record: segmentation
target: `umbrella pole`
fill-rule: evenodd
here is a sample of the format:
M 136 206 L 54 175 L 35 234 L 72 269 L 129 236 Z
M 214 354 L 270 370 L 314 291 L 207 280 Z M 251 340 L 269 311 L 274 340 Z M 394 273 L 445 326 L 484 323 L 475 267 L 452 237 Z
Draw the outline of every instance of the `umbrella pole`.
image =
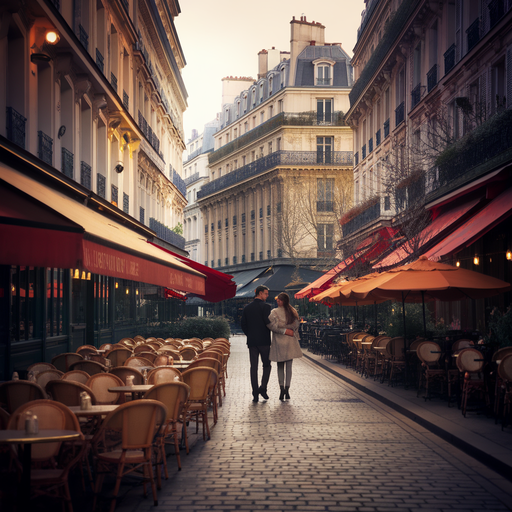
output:
M 421 291 L 422 298 L 423 314 L 424 331 L 424 335 L 425 341 L 427 338 L 426 321 L 425 306 L 424 291 Z
M 377 324 L 377 305 L 375 300 L 374 305 L 374 313 L 375 327 L 375 331 L 376 335 L 378 335 Z
M 405 362 L 404 371 L 404 388 L 407 389 L 408 375 L 408 369 L 407 352 L 406 329 L 405 303 L 405 298 L 403 290 L 402 292 L 402 306 L 403 316 L 404 346 L 404 358 Z

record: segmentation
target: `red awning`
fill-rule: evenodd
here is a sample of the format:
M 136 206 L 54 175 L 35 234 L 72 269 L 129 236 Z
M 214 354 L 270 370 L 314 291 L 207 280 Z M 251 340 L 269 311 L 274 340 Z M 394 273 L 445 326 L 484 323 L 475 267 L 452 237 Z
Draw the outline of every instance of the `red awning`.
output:
M 193 293 L 203 299 L 210 302 L 217 302 L 234 297 L 236 293 L 236 283 L 232 280 L 233 276 L 208 267 L 200 263 L 166 249 L 158 245 L 152 243 L 154 246 L 178 259 L 192 268 L 207 276 L 205 287 L 205 291 L 203 294 Z
M 374 269 L 389 267 L 396 265 L 418 251 L 423 246 L 439 237 L 442 233 L 446 234 L 447 230 L 459 221 L 462 221 L 469 212 L 481 201 L 477 199 L 460 205 L 445 212 L 440 215 L 426 228 L 416 237 L 416 242 L 408 241 L 373 266 Z
M 161 251 L 148 242 L 144 236 L 74 200 L 58 190 L 51 188 L 8 166 L 0 163 L 0 192 L 2 200 L 6 198 L 6 205 L 0 211 L 0 233 L 2 237 L 0 249 L 0 264 L 82 269 L 98 274 L 142 282 L 199 294 L 205 294 L 205 276 L 172 256 Z M 22 208 L 27 201 L 31 204 L 30 208 Z M 21 198 L 18 205 L 15 200 Z
M 447 238 L 425 253 L 426 258 L 433 260 L 438 260 L 443 257 L 457 252 L 470 245 L 481 237 L 512 214 L 512 187 L 503 192 L 486 206 L 457 229 Z

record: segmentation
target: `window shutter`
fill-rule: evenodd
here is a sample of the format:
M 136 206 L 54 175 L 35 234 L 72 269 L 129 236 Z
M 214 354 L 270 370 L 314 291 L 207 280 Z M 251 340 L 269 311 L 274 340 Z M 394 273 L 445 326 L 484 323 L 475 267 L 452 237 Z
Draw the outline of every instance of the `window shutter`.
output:
M 323 122 L 324 116 L 324 107 L 323 100 L 318 100 L 317 103 L 317 122 L 319 123 Z

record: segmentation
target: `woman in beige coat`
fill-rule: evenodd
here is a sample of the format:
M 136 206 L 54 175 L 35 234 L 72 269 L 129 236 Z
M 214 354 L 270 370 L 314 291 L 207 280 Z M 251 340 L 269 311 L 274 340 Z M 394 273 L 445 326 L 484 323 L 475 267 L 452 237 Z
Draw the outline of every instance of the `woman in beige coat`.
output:
M 270 323 L 266 325 L 272 332 L 272 340 L 269 357 L 270 361 L 277 361 L 278 369 L 278 378 L 281 391 L 279 399 L 290 399 L 289 390 L 292 374 L 292 359 L 302 357 L 302 351 L 298 342 L 299 338 L 298 331 L 300 323 L 298 314 L 294 307 L 290 305 L 290 300 L 288 294 L 284 293 L 280 293 L 277 297 L 278 308 L 273 309 L 269 316 Z M 293 336 L 282 334 L 284 329 L 291 329 L 293 332 Z

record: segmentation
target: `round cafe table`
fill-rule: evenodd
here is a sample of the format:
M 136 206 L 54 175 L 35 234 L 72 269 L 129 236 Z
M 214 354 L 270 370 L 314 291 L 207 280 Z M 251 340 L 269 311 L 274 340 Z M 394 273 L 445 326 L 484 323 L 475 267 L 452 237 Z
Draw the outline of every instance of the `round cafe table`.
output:
M 20 488 L 20 511 L 29 511 L 29 506 L 31 475 L 31 445 L 37 443 L 60 442 L 78 439 L 82 433 L 76 431 L 48 429 L 49 430 L 39 430 L 38 434 L 26 434 L 25 430 L 0 430 L 0 444 L 14 444 L 23 445 L 22 464 L 23 470 Z

